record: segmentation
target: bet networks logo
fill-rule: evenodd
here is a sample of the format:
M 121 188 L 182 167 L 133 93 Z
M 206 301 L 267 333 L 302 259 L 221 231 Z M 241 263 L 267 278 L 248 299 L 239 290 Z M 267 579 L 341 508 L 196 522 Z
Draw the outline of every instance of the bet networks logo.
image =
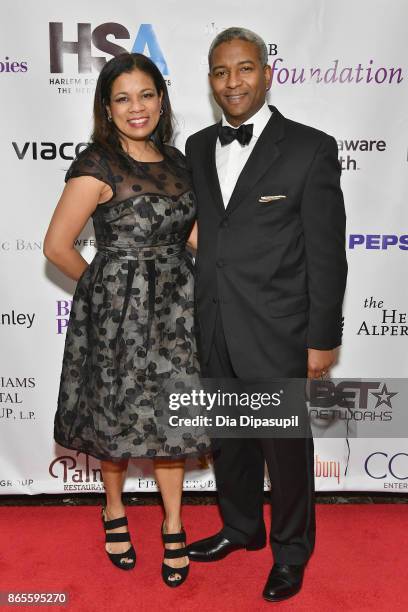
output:
M 392 399 L 400 392 L 388 390 L 387 382 L 381 381 L 342 380 L 338 381 L 332 380 L 311 380 L 309 388 L 309 415 L 313 420 L 326 421 L 328 425 L 333 421 L 345 421 L 385 422 L 392 421 Z
M 168 76 L 169 72 L 167 63 L 154 30 L 152 24 L 141 24 L 135 36 L 133 45 L 127 44 L 123 46 L 111 41 L 114 39 L 120 41 L 131 41 L 131 34 L 127 28 L 121 24 L 110 22 L 101 24 L 92 29 L 92 23 L 78 23 L 76 40 L 68 37 L 64 32 L 64 24 L 60 22 L 50 22 L 49 26 L 50 72 L 54 74 L 60 74 L 65 72 L 64 61 L 67 55 L 75 55 L 77 59 L 77 69 L 79 74 L 85 74 L 101 70 L 107 61 L 113 57 L 125 52 L 143 53 L 148 55 L 161 71 L 164 76 Z M 94 49 L 107 55 L 93 55 L 93 49 Z

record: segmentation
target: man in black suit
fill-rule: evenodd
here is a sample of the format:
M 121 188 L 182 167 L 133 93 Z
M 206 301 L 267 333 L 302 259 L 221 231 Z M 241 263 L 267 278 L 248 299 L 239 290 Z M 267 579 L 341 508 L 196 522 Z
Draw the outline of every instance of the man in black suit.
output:
M 215 100 L 224 113 L 222 121 L 190 136 L 185 147 L 198 203 L 198 236 L 196 294 L 203 376 L 210 378 L 315 378 L 325 375 L 336 358 L 334 349 L 340 345 L 342 329 L 342 305 L 347 273 L 345 250 L 345 215 L 336 141 L 325 133 L 287 119 L 274 107 L 264 102 L 271 75 L 265 43 L 254 33 L 242 28 L 231 28 L 217 35 L 209 51 L 210 82 Z M 313 441 L 311 437 L 277 439 L 218 439 L 214 444 L 214 469 L 224 527 L 220 533 L 190 545 L 189 554 L 192 560 L 211 561 L 220 559 L 237 549 L 257 550 L 266 544 L 263 518 L 264 461 L 270 474 L 273 518 L 270 538 L 275 561 L 262 594 L 269 602 L 285 599 L 300 591 L 305 565 L 313 550 L 315 531 L 314 503 Z

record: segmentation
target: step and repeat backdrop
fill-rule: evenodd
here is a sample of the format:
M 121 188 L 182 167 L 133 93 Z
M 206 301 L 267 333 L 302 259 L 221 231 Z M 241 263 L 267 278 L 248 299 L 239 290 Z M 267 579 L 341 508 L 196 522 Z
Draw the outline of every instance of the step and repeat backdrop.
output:
M 68 2 L 3 0 L 0 34 L 1 141 L 0 306 L 0 494 L 26 494 L 103 491 L 99 462 L 54 444 L 52 434 L 63 348 L 74 285 L 43 258 L 42 245 L 47 226 L 64 184 L 64 174 L 77 153 L 86 145 L 91 131 L 93 94 L 99 70 L 109 58 L 125 50 L 145 53 L 156 62 L 166 79 L 177 120 L 176 145 L 183 151 L 187 136 L 220 118 L 207 83 L 207 51 L 214 36 L 225 27 L 240 25 L 258 32 L 267 43 L 273 75 L 269 99 L 286 116 L 333 134 L 338 143 L 347 215 L 348 286 L 345 304 L 343 345 L 334 377 L 373 380 L 371 387 L 354 391 L 354 419 L 384 422 L 381 437 L 344 439 L 325 435 L 315 440 L 315 471 L 317 491 L 346 490 L 408 492 L 408 432 L 401 431 L 400 437 L 387 437 L 387 423 L 392 422 L 393 403 L 404 400 L 393 387 L 393 379 L 408 377 L 408 310 L 407 287 L 408 238 L 407 174 L 408 154 L 408 59 L 406 51 L 407 3 L 402 0 L 345 0 L 337 4 L 324 0 L 253 1 L 247 5 L 225 0 L 192 3 L 187 0 L 152 0 L 144 6 L 129 0 L 119 2 L 72 0 Z M 185 483 L 185 490 L 215 490 L 210 460 L 189 462 Z M 157 490 L 149 461 L 131 461 L 125 491 L 152 491 Z M 95 246 L 92 224 L 88 224 L 75 243 L 87 260 L 92 260 Z

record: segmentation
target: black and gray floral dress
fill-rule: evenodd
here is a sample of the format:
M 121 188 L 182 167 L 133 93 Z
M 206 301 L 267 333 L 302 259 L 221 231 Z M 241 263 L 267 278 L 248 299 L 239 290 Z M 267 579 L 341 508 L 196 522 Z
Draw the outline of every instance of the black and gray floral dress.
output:
M 202 428 L 166 428 L 169 388 L 195 387 L 199 374 L 194 325 L 193 269 L 192 258 L 184 246 L 195 219 L 195 202 L 183 154 L 167 145 L 164 161 L 149 163 L 137 162 L 124 154 L 114 158 L 91 144 L 72 164 L 64 180 L 89 174 L 112 187 L 113 197 L 106 203 L 98 205 L 92 216 L 98 252 L 79 280 L 74 294 L 66 339 L 57 409 L 54 427 L 54 438 L 62 446 L 87 453 L 97 458 L 112 461 L 133 457 L 158 457 L 179 458 L 209 452 L 209 441 Z

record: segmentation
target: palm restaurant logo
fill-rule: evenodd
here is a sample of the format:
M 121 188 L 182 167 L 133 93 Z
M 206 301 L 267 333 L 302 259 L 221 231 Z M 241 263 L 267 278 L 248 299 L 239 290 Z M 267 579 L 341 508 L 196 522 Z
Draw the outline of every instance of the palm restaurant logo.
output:
M 97 463 L 86 454 L 78 451 L 75 457 L 71 455 L 66 455 L 58 456 L 49 464 L 49 475 L 53 478 L 63 482 L 64 491 L 104 491 L 102 473 L 100 467 L 96 467 Z
M 75 56 L 77 72 L 81 74 L 87 74 L 100 71 L 108 60 L 115 56 L 125 52 L 143 53 L 152 59 L 164 76 L 168 76 L 169 72 L 167 63 L 152 24 L 140 24 L 136 32 L 128 30 L 124 25 L 113 22 L 103 23 L 94 27 L 91 23 L 77 22 L 74 35 L 72 27 L 61 22 L 50 22 L 49 27 L 50 70 L 51 74 L 61 74 L 67 71 L 67 56 Z

